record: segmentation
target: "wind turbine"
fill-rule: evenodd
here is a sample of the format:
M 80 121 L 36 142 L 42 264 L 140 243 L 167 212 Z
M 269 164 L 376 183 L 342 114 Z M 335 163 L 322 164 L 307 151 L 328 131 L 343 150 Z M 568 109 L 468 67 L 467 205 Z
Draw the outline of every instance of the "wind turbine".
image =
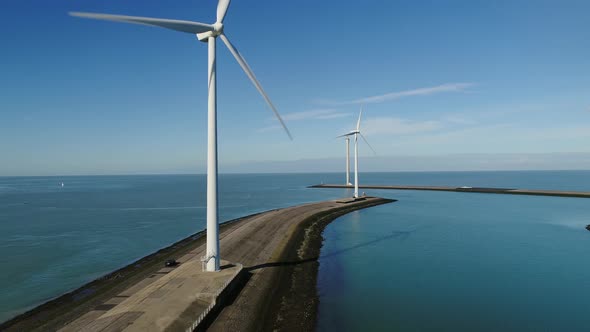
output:
M 293 138 L 275 107 L 255 76 L 253 72 L 240 53 L 224 34 L 224 26 L 223 22 L 230 4 L 230 0 L 219 0 L 217 8 L 216 22 L 212 24 L 178 20 L 104 14 L 73 12 L 68 14 L 78 17 L 155 26 L 196 35 L 200 41 L 208 43 L 208 146 L 207 179 L 207 247 L 205 257 L 201 258 L 206 267 L 206 271 L 220 271 L 218 223 L 218 201 L 217 132 L 217 117 L 216 110 L 217 106 L 216 85 L 216 38 L 219 36 L 272 110 L 291 140 Z
M 355 130 L 353 130 L 346 134 L 337 137 L 345 137 L 349 138 L 350 136 L 354 136 L 354 152 L 355 180 L 353 198 L 359 198 L 358 191 L 358 137 L 359 135 L 376 155 L 376 152 L 368 142 L 360 130 L 360 124 L 363 110 L 362 105 L 359 114 L 359 116 Z

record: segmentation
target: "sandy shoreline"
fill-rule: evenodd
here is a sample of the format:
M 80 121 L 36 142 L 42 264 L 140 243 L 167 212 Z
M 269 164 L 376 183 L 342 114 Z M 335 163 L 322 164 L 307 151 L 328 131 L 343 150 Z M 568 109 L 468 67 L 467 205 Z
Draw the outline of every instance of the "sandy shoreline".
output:
M 317 261 L 322 243 L 321 233 L 327 224 L 339 216 L 351 211 L 393 201 L 379 198 L 368 198 L 367 200 L 344 204 L 332 201 L 308 204 L 269 211 L 229 221 L 220 225 L 222 252 L 224 259 L 242 263 L 246 270 L 242 283 L 231 296 L 232 300 L 205 321 L 205 326 L 213 330 L 238 330 L 283 329 L 314 330 L 317 306 L 316 284 L 318 265 Z M 17 331 L 50 331 L 57 330 L 98 307 L 107 300 L 127 289 L 158 280 L 157 272 L 169 258 L 196 259 L 205 243 L 205 232 L 201 231 L 68 293 L 49 301 L 0 325 L 0 330 Z

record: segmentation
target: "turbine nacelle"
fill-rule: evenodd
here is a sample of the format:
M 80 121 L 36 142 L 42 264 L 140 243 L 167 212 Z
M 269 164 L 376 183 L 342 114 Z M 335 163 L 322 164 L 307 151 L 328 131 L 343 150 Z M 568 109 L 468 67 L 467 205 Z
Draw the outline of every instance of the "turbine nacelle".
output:
M 206 42 L 207 42 L 209 37 L 216 37 L 222 34 L 223 32 L 224 25 L 220 22 L 216 22 L 216 23 L 212 25 L 212 30 L 205 32 L 201 33 L 197 33 L 196 35 L 199 41 Z

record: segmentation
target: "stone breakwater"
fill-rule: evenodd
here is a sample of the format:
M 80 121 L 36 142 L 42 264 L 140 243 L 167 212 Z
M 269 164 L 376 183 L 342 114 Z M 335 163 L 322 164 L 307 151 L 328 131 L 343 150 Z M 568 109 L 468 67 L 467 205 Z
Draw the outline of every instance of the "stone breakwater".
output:
M 459 187 L 437 186 L 420 186 L 398 185 L 359 185 L 359 188 L 364 189 L 400 190 L 416 190 L 439 191 L 460 192 L 477 193 L 500 194 L 525 195 L 542 196 L 572 197 L 581 198 L 590 198 L 590 192 L 570 191 L 544 190 L 521 189 L 503 188 L 471 187 L 465 186 Z M 351 189 L 354 187 L 349 185 L 327 184 L 320 184 L 311 186 L 309 188 L 336 188 Z

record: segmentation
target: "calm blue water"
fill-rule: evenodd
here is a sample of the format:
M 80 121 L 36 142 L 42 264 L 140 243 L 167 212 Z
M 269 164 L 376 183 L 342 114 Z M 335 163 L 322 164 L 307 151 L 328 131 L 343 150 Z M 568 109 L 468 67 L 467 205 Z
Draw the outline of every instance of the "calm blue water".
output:
M 206 180 L 204 175 L 175 175 L 170 176 L 124 176 L 0 178 L 0 265 L 4 271 L 0 275 L 0 321 L 82 285 L 206 227 Z M 337 198 L 342 193 L 306 189 L 306 185 L 337 177 L 335 175 L 220 175 L 220 220 L 224 221 L 262 211 L 306 202 Z
M 582 228 L 590 222 L 590 200 L 580 199 L 453 193 L 366 190 L 370 194 L 399 199 L 397 203 L 370 209 L 339 218 L 326 229 L 318 286 L 321 297 L 319 327 L 324 330 L 384 330 L 394 328 L 401 330 L 582 330 L 586 308 L 590 307 L 590 265 L 583 254 L 590 251 L 590 233 Z M 174 176 L 124 176 L 0 178 L 0 266 L 8 267 L 0 276 L 0 321 L 72 289 L 204 228 L 205 224 L 205 176 L 178 175 Z M 306 189 L 311 183 L 342 183 L 343 174 L 272 174 L 266 175 L 220 175 L 220 219 L 226 220 L 274 208 L 350 195 L 350 191 L 334 189 Z M 590 191 L 590 172 L 444 172 L 440 173 L 381 173 L 361 174 L 361 183 L 513 187 Z
M 590 223 L 590 199 L 408 191 L 371 191 L 371 194 L 399 199 L 396 203 L 360 211 L 341 217 L 326 228 L 320 263 L 318 287 L 320 298 L 318 329 L 325 331 L 588 331 L 588 310 L 590 303 L 590 233 L 583 228 Z M 538 172 L 512 173 L 456 173 L 380 175 L 405 183 L 436 184 L 590 190 L 590 172 Z

